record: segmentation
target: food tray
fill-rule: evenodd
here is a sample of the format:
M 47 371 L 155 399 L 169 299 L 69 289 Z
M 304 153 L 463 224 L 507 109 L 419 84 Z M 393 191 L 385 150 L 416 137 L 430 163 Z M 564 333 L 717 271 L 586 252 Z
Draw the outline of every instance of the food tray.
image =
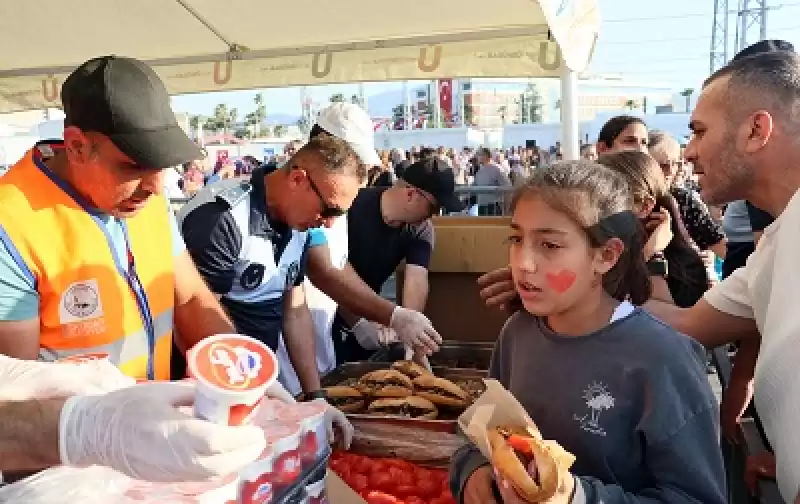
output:
M 446 342 L 440 345 L 440 350 L 429 358 L 431 365 L 435 367 L 466 369 L 475 369 L 488 371 L 494 347 L 494 343 L 479 342 Z
M 445 418 L 438 418 L 434 420 L 373 415 L 358 413 L 346 415 L 355 426 L 365 423 L 374 424 L 395 425 L 399 427 L 413 427 L 421 429 L 458 434 L 457 418 L 463 412 L 462 408 L 451 411 L 440 409 L 440 414 Z M 392 364 L 384 362 L 356 362 L 354 363 L 346 363 L 327 374 L 322 380 L 322 386 L 345 385 L 351 385 L 359 378 L 369 372 L 381 369 L 389 369 Z M 460 385 L 475 397 L 479 396 L 485 389 L 483 381 L 487 374 L 485 371 L 474 369 L 459 369 L 439 367 L 434 366 L 432 370 L 435 375 L 452 381 Z

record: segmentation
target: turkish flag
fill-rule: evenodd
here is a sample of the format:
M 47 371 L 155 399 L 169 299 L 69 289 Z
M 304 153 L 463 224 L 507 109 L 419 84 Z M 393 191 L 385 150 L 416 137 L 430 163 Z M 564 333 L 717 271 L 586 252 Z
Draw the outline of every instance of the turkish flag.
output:
M 439 105 L 445 117 L 449 116 L 452 112 L 452 102 L 453 98 L 452 87 L 453 83 L 452 79 L 442 79 L 438 81 L 439 91 Z

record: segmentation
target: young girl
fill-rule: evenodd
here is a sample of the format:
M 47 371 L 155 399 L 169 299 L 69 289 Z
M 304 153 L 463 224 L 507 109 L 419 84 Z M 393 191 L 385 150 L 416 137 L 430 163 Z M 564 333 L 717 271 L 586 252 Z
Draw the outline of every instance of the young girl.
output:
M 510 241 L 510 262 L 514 284 L 524 307 L 508 320 L 497 341 L 489 375 L 499 381 L 520 401 L 546 438 L 556 440 L 577 459 L 551 503 L 682 503 L 725 504 L 725 473 L 718 443 L 717 403 L 706 378 L 701 346 L 633 306 L 649 297 L 650 284 L 642 252 L 643 234 L 634 212 L 634 199 L 623 177 L 606 167 L 587 161 L 561 162 L 539 170 L 514 194 Z M 451 469 L 451 490 L 463 504 L 523 503 L 508 483 L 496 477 L 493 469 L 473 445 L 467 445 L 455 454 Z
M 708 288 L 708 278 L 706 268 L 701 257 L 690 244 L 691 240 L 687 231 L 682 223 L 682 217 L 672 198 L 660 167 L 653 157 L 638 151 L 623 151 L 600 156 L 598 162 L 621 174 L 626 180 L 634 197 L 634 211 L 641 220 L 646 222 L 649 216 L 655 211 L 668 212 L 673 237 L 668 243 L 646 248 L 645 260 L 650 260 L 657 255 L 663 255 L 667 265 L 667 273 L 663 277 L 668 288 L 658 292 L 658 298 L 681 307 L 693 306 L 703 295 Z

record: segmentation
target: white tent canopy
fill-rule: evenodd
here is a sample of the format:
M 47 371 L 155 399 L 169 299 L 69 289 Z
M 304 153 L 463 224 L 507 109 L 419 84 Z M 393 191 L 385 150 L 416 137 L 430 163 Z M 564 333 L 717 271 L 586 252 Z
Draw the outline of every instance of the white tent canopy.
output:
M 0 36 L 0 113 L 29 109 L 60 106 L 59 95 L 60 83 L 75 66 L 92 57 L 108 54 L 128 56 L 148 61 L 164 79 L 171 94 L 299 85 L 312 85 L 359 81 L 409 80 L 460 77 L 557 77 L 584 69 L 591 57 L 600 23 L 596 0 L 409 0 L 391 3 L 384 0 L 290 0 L 82 0 L 76 3 L 59 0 L 8 0 L 0 3 L 0 18 L 4 23 Z

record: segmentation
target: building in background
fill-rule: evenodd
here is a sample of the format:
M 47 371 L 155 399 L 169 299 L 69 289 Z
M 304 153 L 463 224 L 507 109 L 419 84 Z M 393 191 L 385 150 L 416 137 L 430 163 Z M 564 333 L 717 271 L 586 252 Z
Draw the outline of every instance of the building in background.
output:
M 412 110 L 415 127 L 426 124 L 423 115 L 430 117 L 438 98 L 443 126 L 460 126 L 464 114 L 464 124 L 483 129 L 494 129 L 513 124 L 546 123 L 560 122 L 560 82 L 555 79 L 539 79 L 499 78 L 495 79 L 444 79 L 437 81 L 411 81 L 408 86 L 408 100 Z M 645 114 L 684 110 L 683 97 L 670 86 L 650 83 L 646 84 L 615 76 L 588 76 L 580 79 L 578 86 L 578 117 L 580 121 L 591 121 L 599 115 L 611 113 L 636 112 Z M 402 127 L 403 107 L 406 99 L 402 90 L 393 90 L 370 96 L 369 111 L 374 118 L 393 118 L 395 125 Z M 443 95 L 442 85 L 449 89 L 449 94 Z M 437 82 L 440 88 L 437 94 Z

